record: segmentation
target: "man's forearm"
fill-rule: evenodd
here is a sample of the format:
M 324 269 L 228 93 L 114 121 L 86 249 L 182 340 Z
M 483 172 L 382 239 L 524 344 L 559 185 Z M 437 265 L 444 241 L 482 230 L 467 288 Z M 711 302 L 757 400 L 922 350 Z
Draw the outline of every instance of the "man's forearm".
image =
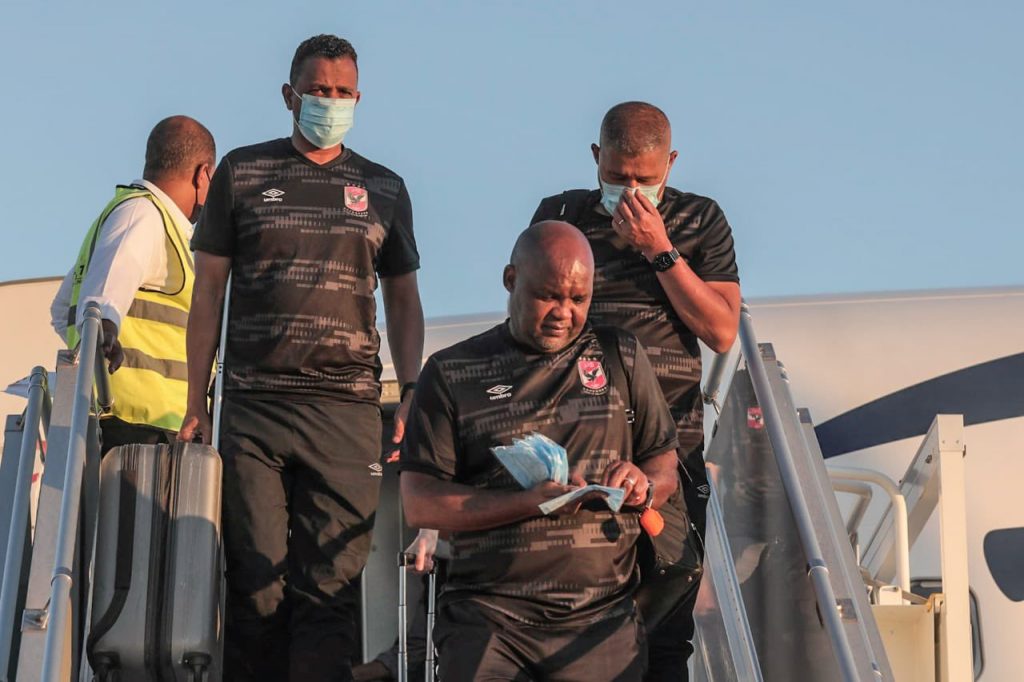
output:
M 382 288 L 384 299 L 388 340 L 397 379 L 400 385 L 417 379 L 421 367 L 424 342 L 424 318 L 415 273 L 409 274 L 383 280 Z
M 197 410 L 201 407 L 206 408 L 210 381 L 210 373 L 219 340 L 221 313 L 231 262 L 230 258 L 213 256 L 202 252 L 196 252 L 196 277 L 187 328 L 186 351 L 188 378 L 188 408 Z
M 404 512 L 410 526 L 450 531 L 469 531 L 489 529 L 540 515 L 538 503 L 528 491 L 505 491 L 483 490 L 470 486 L 440 480 L 428 475 L 405 471 L 400 477 L 400 483 Z
M 194 407 L 206 404 L 210 381 L 210 372 L 218 344 L 220 312 L 224 294 L 217 296 L 211 292 L 201 292 L 197 290 L 194 294 L 187 328 L 186 347 L 188 378 L 188 405 Z
M 653 507 L 660 508 L 676 490 L 679 484 L 677 469 L 678 458 L 674 449 L 646 459 L 637 465 L 655 486 Z
M 713 350 L 720 353 L 728 350 L 735 339 L 738 326 L 739 304 L 739 287 L 732 283 L 717 283 L 713 286 L 703 280 L 681 259 L 669 270 L 658 273 L 659 282 L 666 293 L 674 310 L 687 327 Z

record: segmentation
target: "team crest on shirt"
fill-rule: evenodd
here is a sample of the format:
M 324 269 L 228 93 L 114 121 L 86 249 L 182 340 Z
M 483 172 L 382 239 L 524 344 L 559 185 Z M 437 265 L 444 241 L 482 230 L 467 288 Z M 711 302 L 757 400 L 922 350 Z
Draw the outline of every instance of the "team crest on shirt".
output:
M 601 362 L 598 360 L 580 358 L 577 363 L 577 367 L 580 378 L 584 388 L 584 392 L 594 395 L 600 395 L 606 393 L 608 389 L 608 381 Z
M 368 211 L 368 192 L 366 188 L 355 186 L 344 186 L 344 199 L 345 207 L 353 212 L 364 213 Z

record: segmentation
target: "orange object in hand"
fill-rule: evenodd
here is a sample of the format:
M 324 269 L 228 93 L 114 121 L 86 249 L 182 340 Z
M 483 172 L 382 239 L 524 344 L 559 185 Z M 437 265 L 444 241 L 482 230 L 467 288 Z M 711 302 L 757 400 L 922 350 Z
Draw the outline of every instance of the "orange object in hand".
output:
M 658 511 L 652 508 L 648 507 L 640 514 L 640 523 L 642 527 L 651 537 L 655 537 L 661 533 L 665 524 L 663 517 Z

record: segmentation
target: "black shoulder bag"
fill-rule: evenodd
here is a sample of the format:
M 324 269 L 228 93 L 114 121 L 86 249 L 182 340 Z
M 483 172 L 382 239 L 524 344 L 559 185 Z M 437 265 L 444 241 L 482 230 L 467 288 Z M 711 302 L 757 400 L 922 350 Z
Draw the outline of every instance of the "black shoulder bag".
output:
M 664 521 L 664 529 L 655 537 L 642 530 L 637 546 L 637 560 L 641 577 L 641 584 L 635 596 L 648 632 L 673 613 L 698 584 L 702 570 L 703 548 L 701 541 L 687 513 L 680 478 L 676 492 L 658 509 Z M 611 383 L 625 390 L 627 401 L 627 425 L 634 423 L 633 399 L 630 381 L 623 364 L 615 328 L 594 328 L 605 357 Z M 632 429 L 630 425 L 627 429 L 628 453 L 632 459 Z

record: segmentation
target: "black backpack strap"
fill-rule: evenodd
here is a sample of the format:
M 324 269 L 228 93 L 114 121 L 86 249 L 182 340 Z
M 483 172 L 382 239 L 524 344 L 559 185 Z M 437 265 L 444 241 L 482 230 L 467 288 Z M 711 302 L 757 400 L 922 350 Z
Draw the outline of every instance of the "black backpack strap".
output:
M 633 440 L 632 425 L 635 420 L 635 413 L 633 407 L 633 399 L 630 379 L 625 367 L 622 357 L 618 330 L 613 327 L 595 327 L 594 332 L 601 347 L 605 360 L 605 365 L 611 385 L 624 394 L 629 454 L 629 460 L 632 460 Z
M 543 220 L 560 220 L 577 226 L 587 204 L 587 199 L 592 190 L 580 189 L 563 191 L 560 195 L 555 195 L 542 200 L 533 218 L 532 223 L 539 222 Z

